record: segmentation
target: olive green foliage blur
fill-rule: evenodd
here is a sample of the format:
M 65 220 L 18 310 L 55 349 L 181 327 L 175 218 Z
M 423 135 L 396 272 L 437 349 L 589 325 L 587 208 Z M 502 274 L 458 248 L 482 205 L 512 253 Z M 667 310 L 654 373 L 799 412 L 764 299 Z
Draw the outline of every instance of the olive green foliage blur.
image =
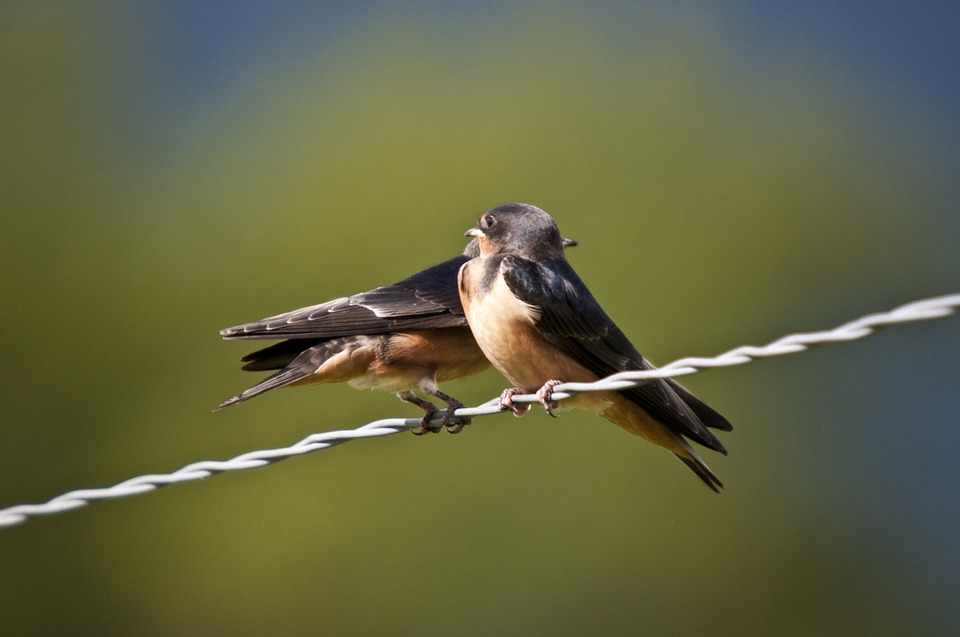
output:
M 163 63 L 147 56 L 151 14 L 20 8 L 0 25 L 3 305 L 2 448 L 0 504 L 40 501 L 70 488 L 105 485 L 136 475 L 291 442 L 315 431 L 356 426 L 379 417 L 416 413 L 391 396 L 329 386 L 279 391 L 215 415 L 209 409 L 258 377 L 238 370 L 248 345 L 218 341 L 218 328 L 391 282 L 460 252 L 464 231 L 483 209 L 511 199 L 536 203 L 555 215 L 563 232 L 581 241 L 570 261 L 639 349 L 657 362 L 769 340 L 789 331 L 820 328 L 943 289 L 950 256 L 945 238 L 905 211 L 924 191 L 916 142 L 875 136 L 869 99 L 796 51 L 763 67 L 740 64 L 712 21 L 649 13 L 632 24 L 584 11 L 542 9 L 458 26 L 451 17 L 382 15 L 292 63 L 267 60 L 244 67 L 220 102 L 166 107 L 150 81 Z M 825 378 L 844 375 L 851 345 L 702 375 L 688 384 L 734 422 L 729 458 L 707 458 L 729 488 L 714 497 L 669 455 L 589 414 L 483 419 L 460 436 L 398 437 L 360 442 L 256 471 L 224 476 L 38 521 L 0 535 L 0 597 L 9 634 L 535 634 L 778 634 L 899 634 L 918 619 L 927 593 L 886 588 L 906 567 L 895 559 L 864 567 L 878 552 L 847 532 L 857 511 L 821 498 L 823 485 L 842 473 L 847 456 L 825 433 L 837 425 L 816 403 L 838 401 Z M 464 402 L 480 403 L 504 384 L 492 371 L 448 386 Z M 869 425 L 853 418 L 843 425 L 856 433 Z M 909 605 L 884 602 L 913 594 Z

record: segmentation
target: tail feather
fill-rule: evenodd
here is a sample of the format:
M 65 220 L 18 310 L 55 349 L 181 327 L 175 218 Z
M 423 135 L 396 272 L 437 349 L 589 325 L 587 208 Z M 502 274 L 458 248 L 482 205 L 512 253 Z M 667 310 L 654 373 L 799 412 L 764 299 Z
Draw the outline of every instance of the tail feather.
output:
M 666 379 L 666 381 L 671 387 L 693 411 L 707 427 L 724 431 L 732 431 L 734 426 L 724 417 L 709 406 L 684 387 L 679 383 L 672 379 Z
M 250 353 L 242 357 L 242 362 L 247 363 L 241 368 L 247 371 L 261 371 L 282 369 L 291 363 L 304 351 L 320 343 L 323 339 L 292 339 L 277 343 Z
M 626 396 L 614 393 L 612 400 L 600 411 L 600 415 L 627 431 L 640 436 L 652 443 L 673 453 L 697 475 L 711 490 L 718 492 L 723 486 L 720 480 L 697 454 L 687 438 L 662 422 L 653 418 L 644 410 L 638 407 Z
M 315 370 L 307 367 L 296 367 L 298 368 L 284 369 L 268 377 L 259 383 L 224 401 L 213 410 L 216 411 L 226 408 L 247 400 L 270 390 L 289 385 L 310 376 Z
M 700 478 L 709 489 L 719 494 L 723 486 L 719 478 L 715 475 L 706 463 L 694 453 L 692 452 L 685 456 L 676 453 L 678 458 Z
M 291 385 L 311 377 L 315 380 L 348 380 L 354 374 L 365 369 L 373 356 L 368 337 L 346 337 L 335 339 L 309 339 L 285 341 L 249 354 L 242 359 L 249 362 L 244 368 L 248 370 L 281 369 L 252 387 L 226 400 L 217 407 L 215 411 L 237 404 L 273 389 Z M 366 345 L 367 357 L 350 354 Z

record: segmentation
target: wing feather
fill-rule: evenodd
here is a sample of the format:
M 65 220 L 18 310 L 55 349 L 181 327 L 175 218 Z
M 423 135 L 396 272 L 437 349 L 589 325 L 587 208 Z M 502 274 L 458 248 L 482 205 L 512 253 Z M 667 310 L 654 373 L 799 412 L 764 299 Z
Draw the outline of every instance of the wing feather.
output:
M 507 256 L 502 261 L 501 272 L 511 292 L 520 299 L 539 310 L 539 319 L 536 326 L 541 335 L 577 362 L 601 377 L 627 370 L 646 370 L 655 368 L 638 351 L 604 311 L 569 264 L 563 258 L 537 263 L 515 256 Z M 708 429 L 692 407 L 665 380 L 655 380 L 621 392 L 657 420 L 676 432 L 709 448 L 725 453 L 723 445 Z
M 328 338 L 367 334 L 382 334 L 402 330 L 467 326 L 456 285 L 457 270 L 469 258 L 460 256 L 421 272 L 395 284 L 376 288 L 369 291 L 276 315 L 257 321 L 226 328 L 219 333 L 226 339 L 261 339 Z

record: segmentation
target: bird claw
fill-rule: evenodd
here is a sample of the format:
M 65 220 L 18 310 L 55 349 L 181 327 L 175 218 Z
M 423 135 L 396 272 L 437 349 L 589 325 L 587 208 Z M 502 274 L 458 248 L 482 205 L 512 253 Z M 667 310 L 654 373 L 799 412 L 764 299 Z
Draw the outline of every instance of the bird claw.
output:
M 414 435 L 420 436 L 426 433 L 438 433 L 446 427 L 447 432 L 453 434 L 460 433 L 466 425 L 470 424 L 471 420 L 469 417 L 453 415 L 455 411 L 463 407 L 461 403 L 455 402 L 447 409 L 443 411 L 443 415 L 439 423 L 434 424 L 433 421 L 439 411 L 436 409 L 429 411 L 422 417 L 419 424 L 410 430 Z
M 539 402 L 550 416 L 555 418 L 557 417 L 554 411 L 557 407 L 558 403 L 552 400 L 555 387 L 563 383 L 559 380 L 549 380 L 536 392 L 536 396 Z
M 458 401 L 453 400 L 449 403 L 442 420 L 440 426 L 446 428 L 447 432 L 451 434 L 456 434 L 461 432 L 466 425 L 470 424 L 471 420 L 468 416 L 458 416 L 454 415 L 456 410 L 464 407 L 464 405 Z
M 516 418 L 522 417 L 529 411 L 529 404 L 518 404 L 513 402 L 513 396 L 523 393 L 521 389 L 515 387 L 506 389 L 502 392 L 499 401 L 500 410 L 510 410 Z
M 456 417 L 451 420 L 451 422 L 445 425 L 446 429 L 449 434 L 457 434 L 463 431 L 464 427 L 472 421 L 467 417 Z
M 420 436 L 428 433 L 438 433 L 442 429 L 444 425 L 443 421 L 436 425 L 431 423 L 438 410 L 436 408 L 426 411 L 419 424 L 410 430 L 414 435 Z

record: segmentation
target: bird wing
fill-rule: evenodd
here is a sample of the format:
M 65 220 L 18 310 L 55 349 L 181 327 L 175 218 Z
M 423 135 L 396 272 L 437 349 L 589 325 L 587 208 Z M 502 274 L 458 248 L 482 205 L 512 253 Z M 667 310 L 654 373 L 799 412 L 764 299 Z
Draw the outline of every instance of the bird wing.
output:
M 630 370 L 647 370 L 655 368 L 637 350 L 604 311 L 569 264 L 563 258 L 537 263 L 515 256 L 508 256 L 503 259 L 500 270 L 506 284 L 515 297 L 534 308 L 534 313 L 538 318 L 534 326 L 546 340 L 599 377 Z M 714 450 L 726 453 L 723 445 L 708 429 L 694 410 L 667 381 L 658 379 L 621 392 L 630 400 L 645 410 L 649 415 L 675 432 Z
M 382 334 L 403 330 L 467 326 L 457 288 L 457 271 L 469 258 L 459 256 L 427 269 L 397 283 L 324 303 L 295 310 L 260 320 L 223 329 L 220 333 L 224 339 L 261 339 L 328 338 L 345 336 Z

